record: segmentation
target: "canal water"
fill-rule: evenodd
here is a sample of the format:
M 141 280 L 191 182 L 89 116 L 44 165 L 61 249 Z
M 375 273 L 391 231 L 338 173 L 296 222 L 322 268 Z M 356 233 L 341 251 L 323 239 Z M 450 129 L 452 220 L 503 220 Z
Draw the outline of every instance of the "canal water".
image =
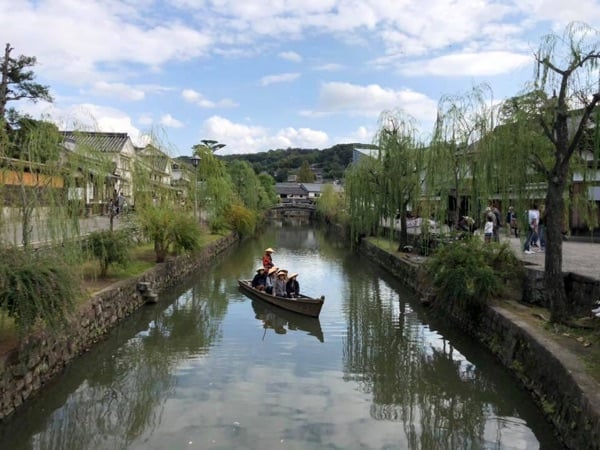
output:
M 413 294 L 371 262 L 350 252 L 337 234 L 330 234 L 307 225 L 276 223 L 259 237 L 237 245 L 200 273 L 161 297 L 157 305 L 144 307 L 115 329 L 108 338 L 72 364 L 46 389 L 0 425 L 0 449 L 26 449 L 405 449 L 560 449 L 549 425 L 508 373 L 475 342 L 451 329 L 445 320 L 432 317 L 416 303 Z M 274 247 L 274 263 L 299 274 L 300 289 L 308 295 L 327 297 L 319 320 L 284 313 L 247 297 L 238 290 L 237 279 L 252 277 L 265 247 Z

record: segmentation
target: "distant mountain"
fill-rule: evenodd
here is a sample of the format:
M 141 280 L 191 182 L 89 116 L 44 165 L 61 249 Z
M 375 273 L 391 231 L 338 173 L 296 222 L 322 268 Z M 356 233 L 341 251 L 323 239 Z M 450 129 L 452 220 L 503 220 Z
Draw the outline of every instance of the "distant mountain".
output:
M 345 169 L 352 160 L 354 147 L 366 148 L 375 147 L 369 144 L 349 143 L 351 144 L 338 144 L 326 149 L 306 149 L 294 148 L 271 150 L 265 152 L 250 154 L 228 155 L 221 157 L 226 161 L 241 160 L 249 162 L 257 173 L 267 172 L 279 182 L 287 181 L 288 175 L 295 174 L 306 159 L 314 171 L 320 173 L 324 180 L 343 179 Z

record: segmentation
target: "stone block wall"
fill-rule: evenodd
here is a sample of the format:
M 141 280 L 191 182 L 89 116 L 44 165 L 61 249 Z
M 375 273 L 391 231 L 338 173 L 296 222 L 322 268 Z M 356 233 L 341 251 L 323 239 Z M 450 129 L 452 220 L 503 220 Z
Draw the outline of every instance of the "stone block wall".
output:
M 600 300 L 600 281 L 577 274 L 568 272 L 563 274 L 567 297 L 567 310 L 570 315 L 580 316 L 589 314 L 593 304 Z M 544 295 L 544 273 L 540 270 L 530 268 L 526 268 L 526 276 L 523 293 L 523 302 L 544 307 L 549 308 Z
M 54 376 L 61 372 L 70 361 L 90 349 L 93 345 L 104 337 L 109 330 L 146 302 L 138 290 L 138 282 L 148 283 L 155 292 L 159 292 L 178 283 L 210 262 L 219 254 L 237 241 L 236 235 L 229 235 L 211 244 L 196 254 L 177 257 L 157 265 L 140 276 L 117 283 L 97 293 L 74 313 L 68 327 L 61 333 L 50 333 L 42 331 L 32 334 L 22 341 L 20 347 L 0 358 L 0 420 L 10 414 Z
M 475 318 L 435 305 L 460 328 L 474 336 L 499 358 L 503 365 L 511 370 L 519 381 L 531 394 L 543 413 L 554 426 L 568 449 L 600 450 L 600 393 L 597 388 L 598 384 L 587 374 L 581 362 L 558 345 L 502 307 L 487 307 Z M 363 240 L 359 249 L 361 254 L 378 263 L 420 294 L 425 295 L 423 282 L 425 275 L 419 267 L 423 259 L 386 252 Z M 565 274 L 565 281 L 568 289 L 571 309 L 584 308 L 598 291 L 598 281 L 572 274 Z M 544 274 L 538 270 L 527 269 L 523 298 L 532 303 L 539 302 Z
M 597 390 L 597 384 L 589 377 L 580 361 L 566 352 L 558 345 L 508 311 L 500 307 L 489 307 L 484 312 L 477 323 L 471 323 L 473 333 L 499 358 L 503 364 L 510 369 L 530 393 L 548 420 L 553 424 L 566 447 L 570 449 L 584 449 L 595 450 L 600 449 L 600 394 Z

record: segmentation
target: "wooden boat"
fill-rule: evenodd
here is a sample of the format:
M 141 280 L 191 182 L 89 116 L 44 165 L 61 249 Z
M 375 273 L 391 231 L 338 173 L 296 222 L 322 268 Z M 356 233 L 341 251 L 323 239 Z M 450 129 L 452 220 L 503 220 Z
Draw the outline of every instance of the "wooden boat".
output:
M 283 309 L 311 317 L 318 317 L 324 302 L 324 295 L 317 299 L 302 295 L 296 298 L 287 298 L 274 296 L 258 290 L 251 286 L 251 280 L 238 280 L 239 286 L 242 291 L 247 294 Z
M 265 331 L 272 328 L 276 334 L 285 334 L 288 332 L 301 331 L 317 338 L 320 342 L 324 342 L 324 337 L 320 322 L 318 318 L 306 316 L 279 308 L 258 299 L 252 299 L 252 307 L 254 311 L 256 319 L 262 321 Z

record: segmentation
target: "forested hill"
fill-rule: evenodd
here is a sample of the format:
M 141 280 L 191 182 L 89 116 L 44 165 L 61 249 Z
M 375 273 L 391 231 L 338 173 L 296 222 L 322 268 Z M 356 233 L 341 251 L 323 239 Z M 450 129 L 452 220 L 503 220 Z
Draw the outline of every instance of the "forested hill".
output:
M 273 176 L 279 182 L 287 181 L 288 175 L 296 173 L 306 159 L 312 168 L 320 171 L 324 179 L 332 180 L 342 178 L 346 168 L 352 160 L 353 147 L 369 148 L 374 146 L 366 144 L 351 143 L 349 144 L 338 144 L 326 149 L 306 149 L 294 148 L 271 150 L 265 152 L 250 154 L 228 155 L 221 157 L 226 161 L 241 160 L 249 162 L 257 173 L 266 172 Z

